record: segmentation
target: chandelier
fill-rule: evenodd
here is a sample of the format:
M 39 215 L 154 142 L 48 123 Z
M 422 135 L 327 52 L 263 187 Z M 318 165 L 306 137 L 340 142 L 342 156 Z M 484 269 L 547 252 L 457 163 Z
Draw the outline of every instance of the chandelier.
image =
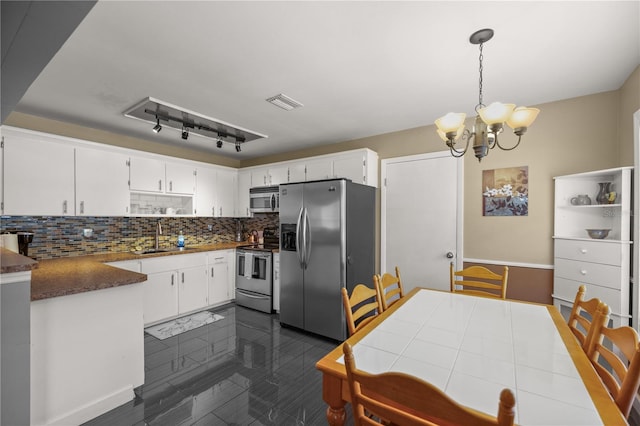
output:
M 449 148 L 452 156 L 461 157 L 466 153 L 469 146 L 469 141 L 473 139 L 473 151 L 479 161 L 488 154 L 489 150 L 497 146 L 501 149 L 507 151 L 515 149 L 520 143 L 522 136 L 537 117 L 540 109 L 523 107 L 517 107 L 513 104 L 503 104 L 499 102 L 491 103 L 488 107 L 483 104 L 483 44 L 491 39 L 494 33 L 493 29 L 483 29 L 475 32 L 470 36 L 470 43 L 479 45 L 479 100 L 475 108 L 476 114 L 474 125 L 471 130 L 465 128 L 466 113 L 449 113 L 435 121 L 437 132 Z M 503 130 L 505 122 L 519 138 L 513 147 L 506 148 L 501 145 L 498 136 Z M 457 149 L 455 146 L 459 138 L 466 143 L 464 149 Z

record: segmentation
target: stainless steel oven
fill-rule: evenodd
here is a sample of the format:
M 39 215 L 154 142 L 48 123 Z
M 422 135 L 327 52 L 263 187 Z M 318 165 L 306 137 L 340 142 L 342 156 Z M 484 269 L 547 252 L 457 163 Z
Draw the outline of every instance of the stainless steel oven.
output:
M 268 313 L 272 313 L 272 298 L 273 292 L 272 269 L 272 254 L 271 249 L 260 248 L 256 247 L 246 247 L 236 249 L 236 304 Z

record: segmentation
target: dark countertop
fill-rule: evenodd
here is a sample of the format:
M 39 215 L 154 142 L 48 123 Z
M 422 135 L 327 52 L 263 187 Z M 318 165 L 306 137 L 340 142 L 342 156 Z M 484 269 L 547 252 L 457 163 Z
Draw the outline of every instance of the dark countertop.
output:
M 32 269 L 31 290 L 31 297 L 32 301 L 62 296 L 138 283 L 146 281 L 146 275 L 106 265 L 105 262 L 112 262 L 130 260 L 139 260 L 155 257 L 177 255 L 228 249 L 234 249 L 239 246 L 248 244 L 244 242 L 231 242 L 197 246 L 193 246 L 184 251 L 173 250 L 166 252 L 142 255 L 132 252 L 96 254 L 90 255 L 42 260 L 37 263 L 31 259 L 37 269 Z M 3 259 L 5 251 L 2 251 Z
M 0 247 L 0 273 L 3 274 L 8 273 L 29 271 L 38 268 L 38 262 L 7 249 Z

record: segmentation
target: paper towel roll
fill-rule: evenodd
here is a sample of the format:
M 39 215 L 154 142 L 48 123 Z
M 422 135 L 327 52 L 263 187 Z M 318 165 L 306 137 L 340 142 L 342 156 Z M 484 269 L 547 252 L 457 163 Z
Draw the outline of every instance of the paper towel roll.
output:
M 0 234 L 0 246 L 17 253 L 19 252 L 18 246 L 17 235 L 15 234 Z

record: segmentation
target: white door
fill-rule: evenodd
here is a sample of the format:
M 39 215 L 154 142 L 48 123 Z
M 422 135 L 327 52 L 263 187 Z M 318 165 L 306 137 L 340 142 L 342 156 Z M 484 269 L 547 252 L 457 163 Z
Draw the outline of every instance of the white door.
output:
M 208 286 L 207 273 L 206 267 L 202 266 L 195 266 L 197 267 L 185 268 L 178 271 L 179 292 L 178 297 L 178 313 L 181 314 L 203 308 L 207 305 Z
M 227 255 L 226 251 L 218 251 L 209 255 L 209 276 L 208 299 L 208 305 L 215 305 L 229 300 L 228 293 L 228 268 Z
M 333 171 L 334 177 L 351 179 L 355 183 L 364 184 L 365 169 L 364 160 L 364 153 L 351 153 L 341 155 L 333 161 Z
M 216 190 L 215 217 L 233 217 L 235 213 L 236 189 L 236 172 L 228 170 L 218 170 L 216 177 Z
M 194 194 L 196 183 L 195 167 L 188 164 L 166 162 L 166 192 L 170 193 Z
M 131 157 L 130 162 L 130 189 L 136 191 L 165 192 L 165 187 L 164 183 L 165 177 L 165 165 L 164 161 L 157 159 L 141 157 Z
M 424 287 L 442 290 L 449 290 L 449 263 L 454 260 L 459 267 L 462 263 L 462 176 L 463 160 L 452 158 L 448 152 L 437 153 L 382 160 L 381 221 L 381 272 L 393 272 L 395 267 L 399 266 L 405 292 L 415 287 Z

